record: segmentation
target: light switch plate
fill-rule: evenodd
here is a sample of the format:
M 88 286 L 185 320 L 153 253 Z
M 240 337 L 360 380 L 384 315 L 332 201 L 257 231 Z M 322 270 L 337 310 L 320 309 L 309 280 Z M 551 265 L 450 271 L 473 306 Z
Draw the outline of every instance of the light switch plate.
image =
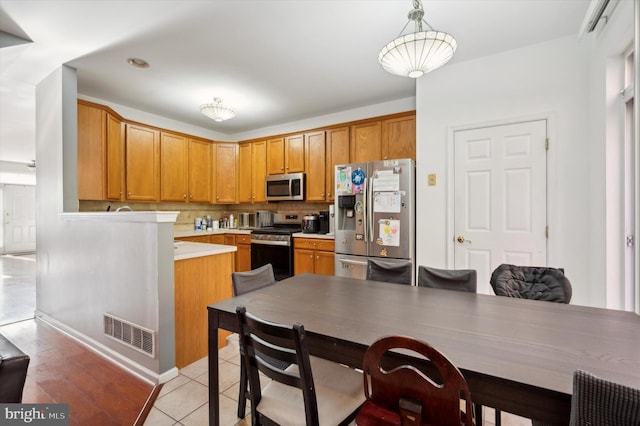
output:
M 435 186 L 436 184 L 436 174 L 429 174 L 428 177 L 428 185 L 431 186 Z

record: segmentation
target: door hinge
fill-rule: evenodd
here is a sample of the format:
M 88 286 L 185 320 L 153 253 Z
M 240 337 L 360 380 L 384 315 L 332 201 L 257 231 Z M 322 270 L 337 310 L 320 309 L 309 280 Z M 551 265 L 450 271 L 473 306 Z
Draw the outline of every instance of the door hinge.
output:
M 545 141 L 545 150 L 547 150 L 548 152 L 549 148 L 549 138 L 547 137 Z
M 633 247 L 635 246 L 635 242 L 634 235 L 631 234 L 626 236 L 626 246 L 629 247 Z
M 545 236 L 548 240 L 549 236 L 549 228 L 548 224 L 545 228 Z

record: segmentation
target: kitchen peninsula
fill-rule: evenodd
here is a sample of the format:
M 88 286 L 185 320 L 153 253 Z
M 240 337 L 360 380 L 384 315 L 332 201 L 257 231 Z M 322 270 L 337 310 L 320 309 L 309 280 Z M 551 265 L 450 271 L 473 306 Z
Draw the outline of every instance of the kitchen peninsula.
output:
M 176 368 L 182 368 L 206 356 L 208 347 L 206 306 L 213 301 L 220 301 L 233 296 L 231 280 L 231 274 L 235 268 L 234 254 L 237 250 L 235 246 L 192 242 L 186 241 L 178 241 L 174 242 L 175 252 L 174 260 L 175 328 Z M 220 329 L 219 336 L 220 348 L 226 344 L 226 337 L 231 333 Z
M 51 251 L 46 244 L 40 244 L 38 263 L 46 273 L 57 278 L 55 285 L 41 287 L 39 294 L 44 296 L 36 315 L 106 357 L 153 383 L 163 383 L 177 376 L 181 361 L 206 352 L 206 306 L 213 301 L 231 297 L 231 273 L 234 267 L 235 246 L 174 242 L 174 225 L 179 212 L 173 211 L 95 212 L 57 214 L 61 226 L 56 241 L 61 250 Z M 115 333 L 106 333 L 111 323 Z

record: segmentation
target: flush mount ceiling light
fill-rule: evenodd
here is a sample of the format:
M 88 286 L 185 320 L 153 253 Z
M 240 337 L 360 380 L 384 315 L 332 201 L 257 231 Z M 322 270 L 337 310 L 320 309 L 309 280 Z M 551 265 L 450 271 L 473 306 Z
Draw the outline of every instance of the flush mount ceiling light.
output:
M 200 110 L 204 115 L 218 122 L 233 118 L 236 114 L 235 109 L 229 106 L 222 104 L 222 99 L 218 98 L 214 98 L 214 103 L 201 105 Z
M 406 77 L 417 78 L 446 64 L 451 58 L 457 47 L 457 43 L 453 36 L 444 32 L 436 31 L 423 19 L 424 13 L 421 0 L 413 0 L 413 8 L 408 14 L 409 21 L 402 30 L 399 37 L 390 42 L 380 51 L 378 60 L 384 69 L 390 73 Z M 416 31 L 405 35 L 401 35 L 412 20 Z M 423 22 L 428 27 L 430 31 L 423 31 Z

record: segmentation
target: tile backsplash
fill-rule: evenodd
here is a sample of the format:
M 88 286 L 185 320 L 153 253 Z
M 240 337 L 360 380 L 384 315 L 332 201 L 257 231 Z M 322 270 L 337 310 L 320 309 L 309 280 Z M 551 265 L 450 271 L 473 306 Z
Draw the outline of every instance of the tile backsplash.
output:
M 253 212 L 259 210 L 271 210 L 278 213 L 295 214 L 303 215 L 329 209 L 329 203 L 309 203 L 297 201 L 292 201 L 274 202 L 259 204 L 232 204 L 222 205 L 187 203 L 151 203 L 129 202 L 85 201 L 81 200 L 79 203 L 79 211 L 83 212 L 96 211 L 105 212 L 110 206 L 110 211 L 115 211 L 118 207 L 127 206 L 131 207 L 135 211 L 180 211 L 175 226 L 184 227 L 188 225 L 193 226 L 195 218 L 204 217 L 210 215 L 215 219 L 225 215 L 235 214 L 241 212 Z

